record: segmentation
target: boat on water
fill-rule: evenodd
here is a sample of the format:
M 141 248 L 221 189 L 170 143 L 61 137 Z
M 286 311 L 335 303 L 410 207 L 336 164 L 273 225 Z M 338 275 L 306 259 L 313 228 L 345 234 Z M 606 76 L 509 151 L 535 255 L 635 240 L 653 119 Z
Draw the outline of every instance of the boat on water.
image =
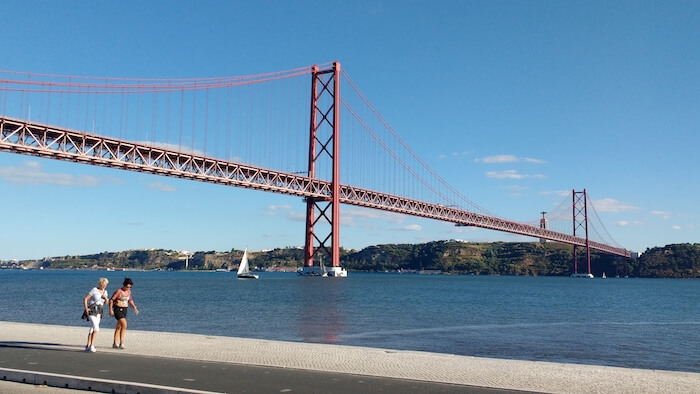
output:
M 594 278 L 594 275 L 589 273 L 575 273 L 570 275 L 573 278 Z
M 603 279 L 607 278 L 605 272 L 602 273 L 602 277 Z
M 301 276 L 309 276 L 313 277 L 317 276 L 322 277 L 347 277 L 347 271 L 340 267 L 332 267 L 328 268 L 324 265 L 323 260 L 321 255 L 320 259 L 319 266 L 312 266 L 310 267 L 306 266 L 297 270 L 297 274 Z
M 327 276 L 332 277 L 347 277 L 348 275 L 346 270 L 340 267 L 332 267 L 332 269 L 327 272 Z
M 250 273 L 247 254 L 247 248 L 243 255 L 237 271 L 237 277 L 243 279 L 259 279 L 258 275 L 251 272 Z
M 217 272 L 230 272 L 230 269 L 226 268 L 220 268 L 215 270 Z

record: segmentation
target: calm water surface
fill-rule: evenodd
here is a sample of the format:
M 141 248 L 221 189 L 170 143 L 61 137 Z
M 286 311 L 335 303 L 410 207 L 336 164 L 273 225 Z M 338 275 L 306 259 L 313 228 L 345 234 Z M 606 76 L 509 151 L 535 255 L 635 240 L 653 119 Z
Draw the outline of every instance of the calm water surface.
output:
M 260 280 L 239 280 L 234 273 L 198 272 L 121 272 L 54 270 L 31 271 L 1 270 L 2 296 L 0 303 L 0 320 L 88 327 L 80 318 L 83 297 L 102 275 L 108 278 L 110 293 L 117 289 L 126 275 L 135 281 L 133 293 L 141 315 L 129 315 L 129 329 L 175 332 L 424 351 L 474 356 L 700 372 L 700 281 L 668 279 L 574 279 L 566 277 L 533 277 L 373 274 L 350 273 L 348 278 L 304 278 L 291 273 L 261 273 Z M 116 322 L 110 317 L 102 325 L 104 329 L 112 329 Z

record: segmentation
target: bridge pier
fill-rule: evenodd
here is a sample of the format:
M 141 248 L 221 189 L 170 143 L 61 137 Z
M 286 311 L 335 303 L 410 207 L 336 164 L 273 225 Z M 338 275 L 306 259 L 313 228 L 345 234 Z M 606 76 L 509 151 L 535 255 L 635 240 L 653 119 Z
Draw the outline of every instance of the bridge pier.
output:
M 311 266 L 305 266 L 297 272 L 300 276 L 309 276 L 313 277 L 317 276 L 322 277 L 347 277 L 347 271 L 341 267 L 333 267 Z

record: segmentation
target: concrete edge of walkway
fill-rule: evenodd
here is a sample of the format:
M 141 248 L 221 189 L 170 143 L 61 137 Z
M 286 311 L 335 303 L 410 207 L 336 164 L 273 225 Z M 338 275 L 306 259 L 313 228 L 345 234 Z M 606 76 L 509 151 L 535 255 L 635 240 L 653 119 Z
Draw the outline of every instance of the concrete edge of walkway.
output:
M 83 377 L 68 375 L 22 370 L 4 368 L 0 368 L 1 381 L 5 381 L 66 389 L 85 391 L 93 391 L 111 393 L 129 393 L 152 394 L 221 394 L 214 392 L 148 384 L 142 383 L 127 382 L 88 377 Z
M 650 370 L 577 364 L 483 358 L 435 353 L 309 343 L 301 343 L 192 334 L 128 330 L 126 350 L 111 349 L 111 331 L 98 336 L 98 352 L 122 352 L 137 356 L 217 362 L 371 376 L 513 390 L 556 393 L 579 392 L 618 393 L 660 393 L 673 386 L 678 393 L 697 393 L 700 386 L 700 373 Z M 60 348 L 74 351 L 83 348 L 87 329 L 82 327 L 8 322 L 0 322 L 0 341 L 31 344 L 35 347 Z

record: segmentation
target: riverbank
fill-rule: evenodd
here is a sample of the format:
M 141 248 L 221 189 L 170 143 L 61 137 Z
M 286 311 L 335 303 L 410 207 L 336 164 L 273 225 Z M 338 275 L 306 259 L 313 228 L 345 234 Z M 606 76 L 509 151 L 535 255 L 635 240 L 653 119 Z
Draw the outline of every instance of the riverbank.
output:
M 320 371 L 470 386 L 552 393 L 656 393 L 667 392 L 669 388 L 678 393 L 693 393 L 700 387 L 700 374 L 696 373 L 623 368 L 559 363 L 495 359 L 411 351 L 401 351 L 348 346 L 302 343 L 228 337 L 131 330 L 127 332 L 127 350 L 111 349 L 112 329 L 103 329 L 98 338 L 96 358 L 102 353 L 114 353 L 168 359 L 191 360 L 294 369 L 305 371 Z M 24 323 L 0 322 L 0 346 L 21 346 L 77 352 L 83 349 L 88 328 Z

